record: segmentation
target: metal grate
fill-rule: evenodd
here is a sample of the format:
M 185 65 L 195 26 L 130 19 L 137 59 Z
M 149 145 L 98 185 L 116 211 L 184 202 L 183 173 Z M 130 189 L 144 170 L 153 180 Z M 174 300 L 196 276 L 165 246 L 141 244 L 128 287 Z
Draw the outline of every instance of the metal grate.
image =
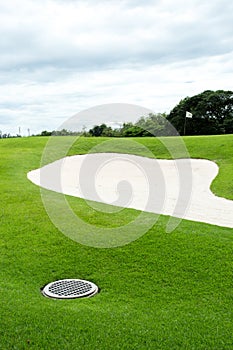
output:
M 64 299 L 80 298 L 85 297 L 89 297 L 95 295 L 98 291 L 98 287 L 93 283 L 85 280 L 75 279 L 62 279 L 64 280 L 60 280 L 52 282 L 46 285 L 42 290 L 43 295 L 44 295 L 51 298 Z

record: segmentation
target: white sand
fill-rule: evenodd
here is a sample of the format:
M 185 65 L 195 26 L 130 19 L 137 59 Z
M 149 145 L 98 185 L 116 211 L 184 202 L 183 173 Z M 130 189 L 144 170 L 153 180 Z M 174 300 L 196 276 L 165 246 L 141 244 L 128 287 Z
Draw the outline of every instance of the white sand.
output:
M 137 209 L 160 214 L 164 214 L 206 223 L 233 228 L 233 201 L 215 196 L 210 190 L 210 184 L 219 172 L 216 163 L 206 160 L 191 159 L 171 160 L 159 160 L 124 154 L 99 153 L 99 154 L 78 155 L 65 158 L 50 164 L 40 169 L 34 170 L 28 173 L 28 179 L 37 185 L 50 190 L 73 196 L 119 206 Z

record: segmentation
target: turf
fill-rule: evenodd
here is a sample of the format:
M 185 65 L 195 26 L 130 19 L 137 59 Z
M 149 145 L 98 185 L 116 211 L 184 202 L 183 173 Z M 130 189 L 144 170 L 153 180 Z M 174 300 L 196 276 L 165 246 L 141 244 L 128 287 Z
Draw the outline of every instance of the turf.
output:
M 1 276 L 0 283 L 1 305 L 0 340 L 0 349 L 128 349 L 233 349 L 233 278 L 232 274 L 233 230 L 205 224 L 183 220 L 176 230 L 168 234 L 165 229 L 168 220 L 167 216 L 161 216 L 155 225 L 139 239 L 123 247 L 108 249 L 99 249 L 81 245 L 64 236 L 51 222 L 41 202 L 39 188 L 28 181 L 26 175 L 29 170 L 39 167 L 42 153 L 48 138 L 30 138 L 0 140 L 0 187 L 1 199 L 0 216 Z M 220 173 L 212 185 L 212 192 L 233 200 L 233 185 L 232 181 L 233 167 L 233 135 L 204 137 L 185 137 L 184 140 L 191 157 L 215 160 L 220 168 Z M 40 292 L 40 288 L 47 283 L 60 278 L 80 278 L 89 279 L 100 287 L 100 293 L 93 298 L 78 300 L 54 300 L 43 297 Z M 94 211 L 83 199 L 68 198 L 76 214 L 93 225 L 112 227 L 123 225 L 137 216 L 137 211 L 125 209 L 118 214 L 112 214 Z M 150 151 L 157 158 L 170 158 L 169 154 L 161 141 L 152 137 L 119 142 L 117 151 L 151 156 Z M 116 151 L 115 141 L 97 138 L 81 138 L 71 148 L 69 154 L 79 154 L 97 150 L 94 145 L 107 143 L 107 151 Z M 149 153 L 139 145 L 145 145 Z

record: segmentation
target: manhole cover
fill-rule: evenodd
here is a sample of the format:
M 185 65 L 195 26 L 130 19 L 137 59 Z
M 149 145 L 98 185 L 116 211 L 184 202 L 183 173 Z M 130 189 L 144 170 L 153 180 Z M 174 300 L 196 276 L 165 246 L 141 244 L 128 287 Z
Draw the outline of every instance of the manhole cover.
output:
M 51 298 L 64 299 L 69 299 L 86 297 L 90 297 L 94 295 L 98 292 L 98 287 L 93 283 L 85 280 L 75 279 L 64 279 L 62 280 L 58 280 L 50 283 L 45 286 L 42 291 L 43 295 Z

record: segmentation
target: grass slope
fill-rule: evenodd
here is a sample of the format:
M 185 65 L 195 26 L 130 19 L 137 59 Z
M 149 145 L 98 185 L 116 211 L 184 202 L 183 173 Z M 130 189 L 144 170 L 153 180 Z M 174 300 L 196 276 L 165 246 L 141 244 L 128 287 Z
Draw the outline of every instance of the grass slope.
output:
M 24 138 L 18 139 L 0 140 L 0 189 L 1 197 L 0 218 L 0 276 L 1 311 L 0 334 L 0 349 L 128 349 L 233 349 L 233 280 L 232 276 L 233 230 L 184 220 L 175 231 L 169 234 L 165 233 L 165 228 L 168 218 L 163 215 L 149 232 L 136 241 L 126 246 L 113 249 L 99 249 L 82 246 L 66 237 L 52 225 L 41 202 L 39 188 L 28 181 L 26 175 L 29 170 L 39 167 L 42 152 L 47 140 L 46 138 Z M 232 173 L 233 135 L 228 136 L 188 137 L 184 139 L 191 157 L 212 159 L 217 162 L 221 171 L 211 187 L 215 193 L 233 199 Z M 91 299 L 61 301 L 44 298 L 40 292 L 40 288 L 47 283 L 59 278 L 83 278 L 91 280 L 101 287 L 101 292 Z M 132 210 L 124 210 L 117 217 L 117 224 L 108 213 L 96 213 L 81 199 L 70 198 L 73 208 L 82 218 L 95 225 L 121 225 L 133 219 L 138 212 Z M 147 146 L 156 157 L 167 158 L 169 154 L 160 141 L 151 138 L 133 140 Z M 97 144 L 108 139 L 79 139 L 70 151 L 70 154 L 85 153 Z M 141 153 L 140 148 L 130 148 L 122 143 L 122 152 Z M 115 146 L 109 143 L 109 151 L 115 151 Z

